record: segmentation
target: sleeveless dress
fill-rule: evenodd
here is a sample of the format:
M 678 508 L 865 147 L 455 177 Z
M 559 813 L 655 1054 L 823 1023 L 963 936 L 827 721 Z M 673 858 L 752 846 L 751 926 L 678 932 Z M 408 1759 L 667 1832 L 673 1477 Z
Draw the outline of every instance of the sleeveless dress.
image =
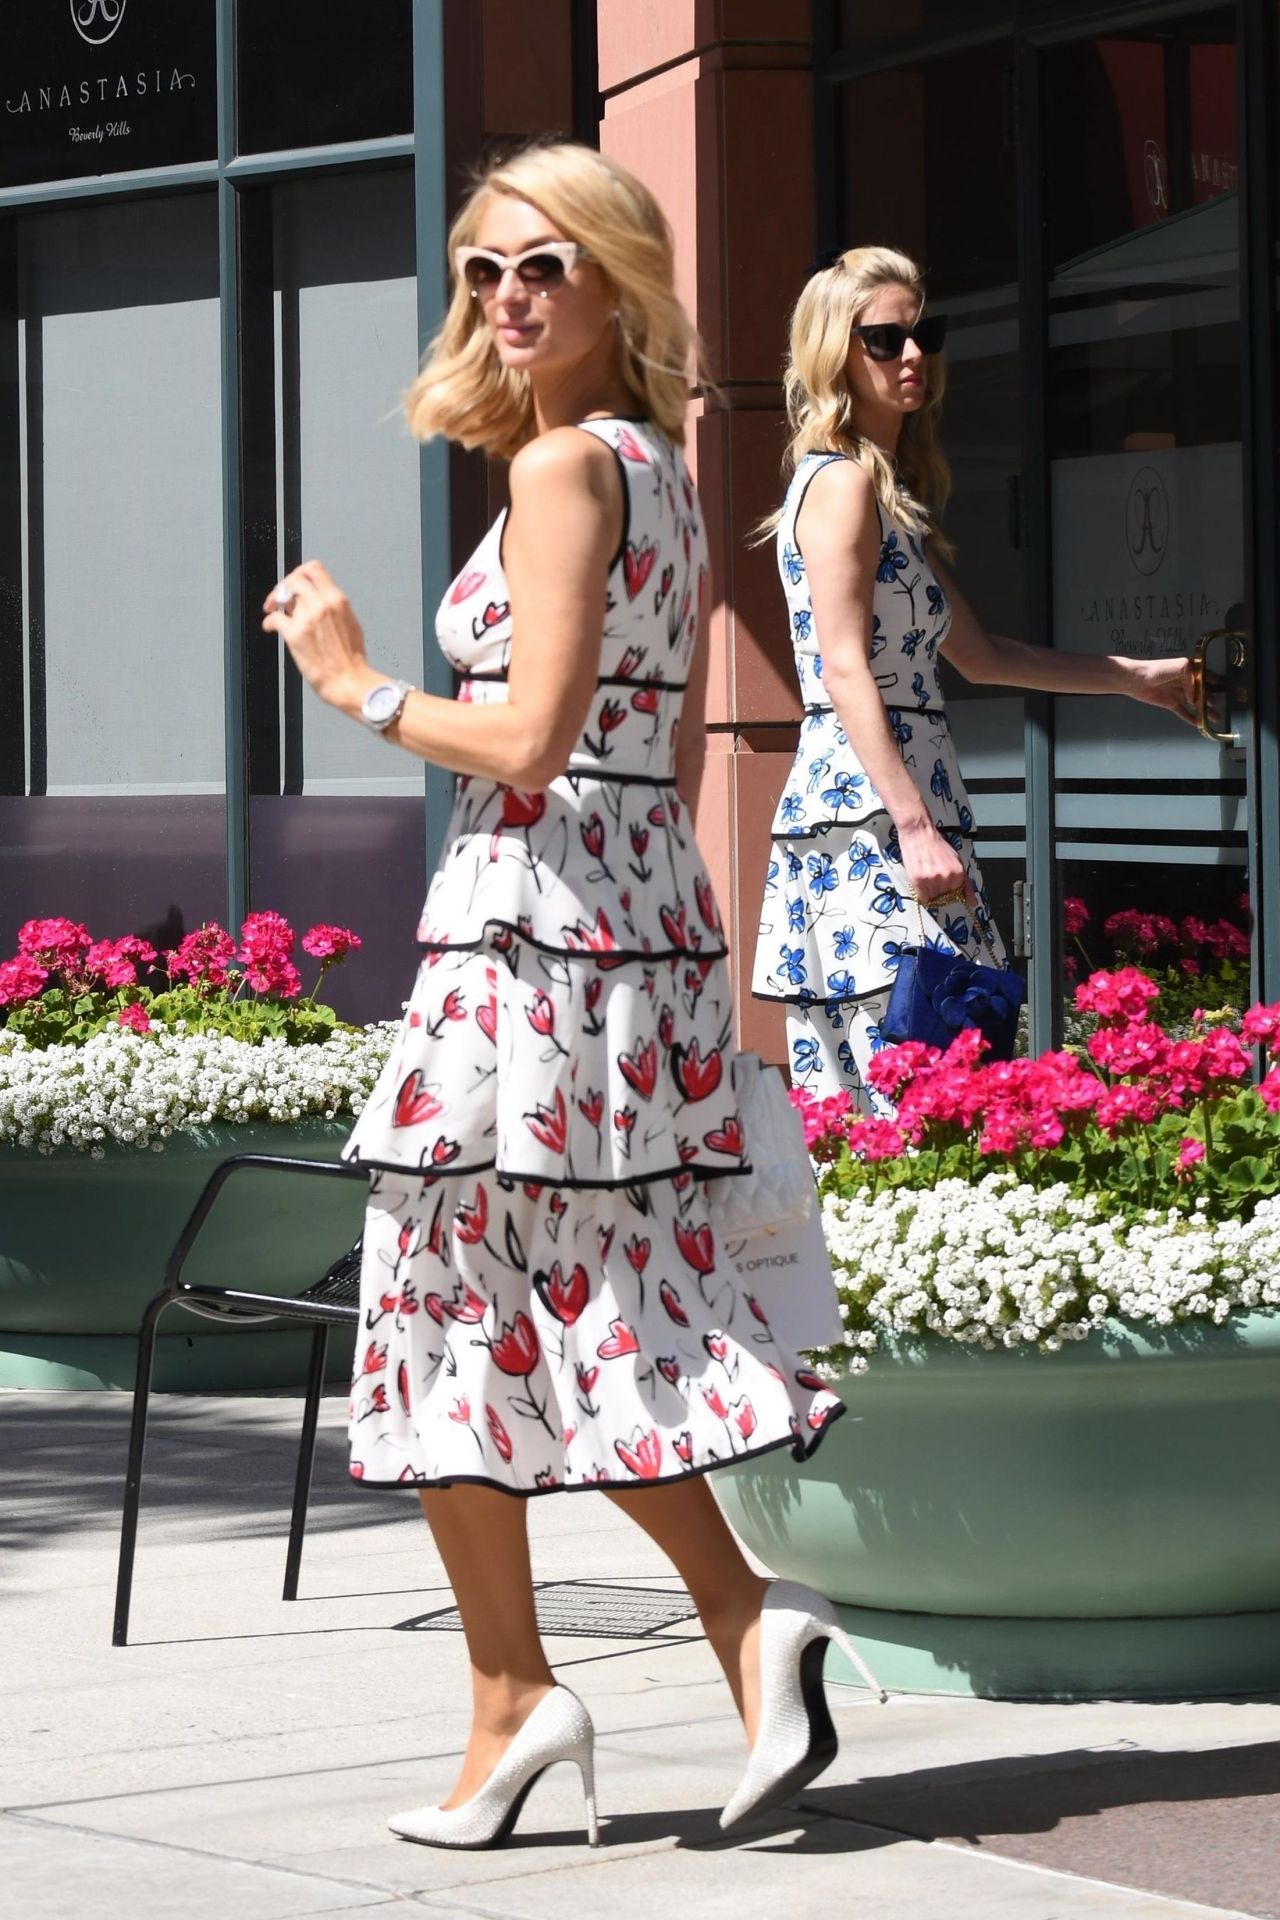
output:
M 680 453 L 646 422 L 611 419 L 582 423 L 615 453 L 623 484 L 624 535 L 610 571 L 596 693 L 565 773 L 532 794 L 474 776 L 459 779 L 443 858 L 430 886 L 418 934 L 425 953 L 396 1044 L 343 1156 L 373 1169 L 363 1248 L 362 1312 L 350 1413 L 351 1473 L 366 1485 L 481 1483 L 514 1493 L 674 1481 L 785 1444 L 803 1458 L 843 1407 L 816 1375 L 775 1341 L 760 1305 L 738 1285 L 707 1212 L 710 1181 L 751 1176 L 729 1076 L 732 1008 L 722 922 L 673 777 L 675 742 L 708 560 L 699 502 Z M 505 702 L 513 633 L 502 556 L 502 514 L 447 592 L 436 620 L 440 647 L 460 676 L 459 700 Z
M 893 1106 L 865 1083 L 865 1068 L 884 1043 L 880 1028 L 903 949 L 926 944 L 998 965 L 1005 959 L 973 848 L 974 820 L 956 758 L 936 662 L 951 623 L 950 604 L 921 543 L 878 504 L 882 540 L 874 588 L 870 662 L 902 759 L 935 822 L 964 863 L 979 906 L 953 905 L 931 913 L 915 906 L 895 827 L 823 689 L 821 649 L 795 523 L 811 479 L 840 454 L 812 453 L 801 459 L 789 486 L 777 535 L 777 552 L 804 711 L 798 747 L 771 828 L 772 844 L 753 973 L 754 996 L 788 1003 L 787 1031 L 791 1081 L 820 1098 L 847 1091 L 861 1111 L 890 1114 Z

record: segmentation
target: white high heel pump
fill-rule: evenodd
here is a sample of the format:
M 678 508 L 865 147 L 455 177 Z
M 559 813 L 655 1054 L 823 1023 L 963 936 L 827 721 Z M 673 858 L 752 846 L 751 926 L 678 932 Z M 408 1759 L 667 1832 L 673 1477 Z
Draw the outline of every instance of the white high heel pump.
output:
M 839 1743 L 825 1697 L 823 1666 L 828 1640 L 835 1639 L 882 1703 L 888 1697 L 837 1620 L 834 1607 L 824 1597 L 798 1582 L 776 1578 L 768 1586 L 761 1611 L 759 1648 L 761 1700 L 760 1727 L 743 1777 L 720 1817 L 721 1830 L 728 1831 L 752 1815 L 766 1812 L 791 1798 L 825 1770 L 836 1757 Z
M 511 1834 L 530 1790 L 544 1771 L 561 1760 L 577 1764 L 583 1784 L 588 1842 L 593 1847 L 600 1843 L 594 1789 L 593 1725 L 585 1706 L 570 1690 L 558 1684 L 541 1699 L 520 1728 L 487 1781 L 472 1797 L 457 1808 L 425 1807 L 390 1816 L 387 1825 L 398 1836 L 424 1844 L 445 1847 L 477 1849 L 493 1846 Z

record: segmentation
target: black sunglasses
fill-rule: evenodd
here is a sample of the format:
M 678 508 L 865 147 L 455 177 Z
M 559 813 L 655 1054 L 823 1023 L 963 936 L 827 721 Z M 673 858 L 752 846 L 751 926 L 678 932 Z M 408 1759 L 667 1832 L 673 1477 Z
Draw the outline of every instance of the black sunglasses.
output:
M 918 321 L 910 328 L 894 323 L 879 323 L 853 326 L 852 331 L 862 342 L 870 358 L 879 362 L 889 362 L 900 358 L 908 338 L 913 341 L 923 355 L 934 355 L 942 350 L 947 332 L 947 315 L 932 315 Z

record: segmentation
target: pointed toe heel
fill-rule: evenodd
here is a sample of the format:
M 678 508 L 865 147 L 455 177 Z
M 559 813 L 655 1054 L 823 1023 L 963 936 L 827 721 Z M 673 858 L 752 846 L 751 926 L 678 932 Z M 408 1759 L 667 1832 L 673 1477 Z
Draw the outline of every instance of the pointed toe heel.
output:
M 388 1828 L 399 1837 L 422 1844 L 448 1848 L 481 1849 L 498 1845 L 512 1834 L 532 1787 L 550 1767 L 565 1760 L 578 1766 L 582 1784 L 588 1845 L 600 1845 L 594 1778 L 594 1729 L 585 1705 L 568 1689 L 557 1685 L 537 1703 L 484 1785 L 458 1808 L 423 1807 L 388 1816 Z
M 830 1601 L 795 1581 L 774 1580 L 766 1591 L 760 1622 L 761 1717 L 758 1733 L 742 1780 L 720 1816 L 721 1831 L 731 1832 L 752 1816 L 768 1812 L 792 1798 L 830 1766 L 838 1751 L 838 1740 L 826 1697 L 823 1670 L 828 1641 L 834 1639 L 882 1702 L 888 1697 L 840 1624 Z

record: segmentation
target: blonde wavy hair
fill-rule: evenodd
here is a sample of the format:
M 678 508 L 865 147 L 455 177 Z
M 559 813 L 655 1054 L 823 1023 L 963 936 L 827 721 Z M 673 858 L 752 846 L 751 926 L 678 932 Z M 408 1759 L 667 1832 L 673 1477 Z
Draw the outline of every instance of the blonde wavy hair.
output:
M 652 194 L 633 174 L 601 153 L 576 143 L 530 144 L 491 165 L 478 176 L 447 237 L 453 293 L 441 327 L 425 352 L 419 375 L 405 396 L 405 411 L 413 435 L 423 441 L 438 435 L 501 458 L 511 458 L 535 433 L 532 391 L 528 375 L 503 366 L 477 302 L 453 273 L 454 248 L 475 243 L 485 205 L 492 195 L 505 195 L 534 204 L 565 236 L 583 246 L 607 277 L 617 301 L 620 369 L 638 411 L 676 444 L 683 444 L 691 380 L 697 374 L 698 344 L 692 324 L 675 292 L 671 228 Z
M 806 453 L 837 450 L 858 463 L 869 474 L 884 510 L 919 538 L 929 538 L 945 558 L 954 551 L 937 523 L 950 491 L 950 468 L 936 440 L 946 378 L 945 363 L 939 354 L 925 359 L 925 404 L 904 419 L 894 460 L 857 430 L 853 418 L 855 403 L 846 377 L 852 330 L 878 292 L 889 286 L 904 286 L 924 305 L 924 273 L 909 256 L 887 247 L 869 246 L 847 250 L 808 280 L 793 309 L 784 386 L 790 435 L 782 467 L 788 479 Z M 775 531 L 782 517 L 781 508 L 760 526 L 755 539 L 762 541 Z

